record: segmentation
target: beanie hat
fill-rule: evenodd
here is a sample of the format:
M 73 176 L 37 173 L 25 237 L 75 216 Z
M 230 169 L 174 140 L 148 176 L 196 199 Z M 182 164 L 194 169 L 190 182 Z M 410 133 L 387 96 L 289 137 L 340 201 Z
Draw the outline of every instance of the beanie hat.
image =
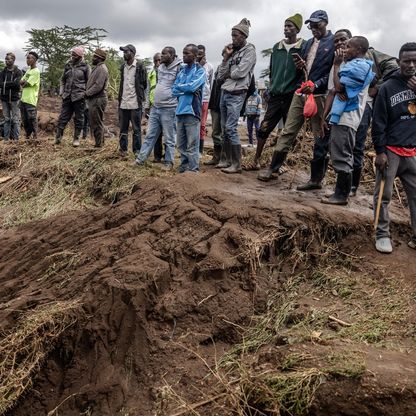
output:
M 242 33 L 247 37 L 249 36 L 250 21 L 248 19 L 244 18 L 238 24 L 232 27 L 232 29 L 234 29 L 238 30 Z
M 302 27 L 303 21 L 303 19 L 301 15 L 297 13 L 296 14 L 287 18 L 286 21 L 289 21 L 293 23 L 297 28 L 300 31 Z
M 84 56 L 85 50 L 83 46 L 77 46 L 73 48 L 72 47 L 71 52 L 72 52 L 76 54 L 78 56 L 82 58 Z
M 94 55 L 104 60 L 105 60 L 107 55 L 106 51 L 103 50 L 98 48 L 98 49 L 95 50 L 93 54 Z

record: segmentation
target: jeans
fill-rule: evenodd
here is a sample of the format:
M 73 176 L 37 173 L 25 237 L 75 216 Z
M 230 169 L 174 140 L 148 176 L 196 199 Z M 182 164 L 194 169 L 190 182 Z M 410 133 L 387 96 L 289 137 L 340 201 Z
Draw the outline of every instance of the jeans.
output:
M 246 97 L 245 93 L 234 95 L 226 91 L 222 91 L 220 103 L 221 119 L 221 125 L 225 141 L 229 140 L 234 145 L 240 145 L 240 139 L 238 133 L 238 122 L 240 115 L 240 113 Z
M 175 115 L 176 107 L 157 107 L 153 106 L 151 109 L 148 124 L 148 130 L 139 154 L 136 159 L 138 163 L 143 163 L 149 156 L 162 132 L 165 142 L 165 164 L 174 164 L 175 146 Z
M 57 125 L 58 129 L 64 130 L 67 124 L 71 119 L 74 114 L 74 120 L 75 130 L 80 134 L 83 128 L 84 124 L 85 99 L 83 99 L 73 102 L 71 101 L 70 97 L 69 97 L 62 100 L 62 104 L 61 111 L 58 121 Z
M 222 132 L 221 125 L 221 116 L 219 111 L 213 110 L 211 108 L 212 129 L 212 137 L 214 145 L 217 145 L 222 146 L 223 142 Z
M 186 115 L 177 115 L 177 143 L 180 154 L 181 163 L 179 168 L 179 172 L 182 173 L 186 171 L 199 172 L 199 144 L 200 120 L 192 115 L 188 114 Z
M 26 139 L 30 139 L 30 137 L 33 133 L 33 138 L 37 139 L 37 131 L 38 127 L 37 118 L 37 107 L 27 103 L 20 102 L 20 106 L 22 122 L 26 135 Z
M 2 101 L 3 114 L 4 118 L 4 132 L 3 136 L 5 140 L 18 140 L 20 131 L 20 122 L 19 101 L 14 101 L 8 102 L 6 101 Z
M 363 167 L 364 157 L 365 144 L 367 136 L 367 132 L 369 128 L 371 122 L 372 116 L 372 110 L 371 106 L 367 103 L 359 126 L 356 134 L 356 138 L 355 145 L 353 153 L 354 153 L 354 169 L 359 169 Z
M 138 154 L 140 150 L 141 146 L 141 125 L 142 109 L 140 108 L 130 110 L 128 109 L 121 109 L 120 107 L 119 112 L 120 135 L 119 142 L 120 150 L 126 152 L 127 152 L 128 148 L 128 131 L 130 122 L 131 122 L 133 131 L 133 135 L 132 146 L 133 153 Z
M 253 127 L 255 128 L 256 138 L 257 139 L 258 139 L 259 125 L 260 116 L 254 115 L 255 116 L 248 115 L 247 118 L 247 124 L 248 136 L 249 144 L 253 144 Z

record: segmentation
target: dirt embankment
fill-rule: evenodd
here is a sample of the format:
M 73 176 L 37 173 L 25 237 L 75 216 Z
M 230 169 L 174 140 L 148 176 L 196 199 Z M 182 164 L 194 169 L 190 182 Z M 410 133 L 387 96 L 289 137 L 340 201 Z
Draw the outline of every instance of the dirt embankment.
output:
M 246 415 L 308 414 L 315 415 L 412 415 L 416 398 L 416 355 L 414 351 L 414 322 L 406 315 L 414 312 L 411 296 L 414 285 L 406 291 L 407 304 L 397 303 L 384 310 L 390 299 L 377 280 L 382 280 L 395 301 L 398 289 L 393 282 L 398 279 L 406 289 L 414 269 L 394 270 L 386 277 L 384 268 L 376 263 L 387 261 L 373 253 L 367 214 L 341 208 L 323 208 L 309 196 L 299 204 L 294 196 L 255 184 L 255 180 L 239 177 L 227 178 L 213 171 L 205 175 L 143 180 L 132 197 L 107 208 L 75 212 L 3 232 L 0 253 L 0 329 L 10 336 L 0 346 L 6 369 L 2 405 L 14 405 L 8 415 L 180 415 L 191 414 L 228 415 L 240 409 Z M 398 262 L 412 254 L 402 243 L 392 260 Z M 31 377 L 35 376 L 33 388 L 29 390 Z M 13 343 L 15 352 L 6 349 Z M 280 397 L 275 392 L 290 392 Z M 374 303 L 381 307 L 373 312 Z

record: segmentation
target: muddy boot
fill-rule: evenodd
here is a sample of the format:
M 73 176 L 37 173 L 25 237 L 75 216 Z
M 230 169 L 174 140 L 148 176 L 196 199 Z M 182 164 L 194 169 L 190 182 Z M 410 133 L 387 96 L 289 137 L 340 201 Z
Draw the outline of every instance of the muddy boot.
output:
M 56 131 L 55 140 L 55 144 L 60 144 L 62 140 L 63 133 L 63 129 L 58 127 Z
M 203 165 L 217 165 L 220 161 L 220 157 L 222 149 L 222 146 L 220 145 L 214 145 L 213 156 L 211 160 L 203 163 L 205 164 Z
M 335 188 L 335 192 L 328 198 L 322 198 L 321 202 L 325 204 L 336 205 L 348 205 L 348 197 L 350 193 L 352 184 L 352 173 L 340 171 L 338 172 L 336 184 Z
M 224 140 L 221 153 L 220 155 L 220 159 L 219 163 L 214 167 L 220 169 L 229 167 L 231 164 L 231 142 L 228 140 Z
M 81 133 L 81 130 L 77 129 L 75 129 L 74 132 L 73 147 L 78 147 L 80 146 L 80 142 L 79 138 Z
M 258 174 L 257 179 L 263 181 L 268 181 L 272 179 L 273 178 L 273 174 L 278 171 L 283 164 L 287 156 L 287 152 L 284 152 L 274 151 L 271 163 L 268 169 L 262 171 Z
M 229 174 L 241 173 L 242 172 L 241 163 L 241 146 L 240 144 L 238 145 L 231 145 L 231 165 L 227 168 L 221 169 L 222 172 Z
M 357 190 L 360 182 L 361 176 L 362 168 L 356 168 L 353 170 L 352 179 L 352 185 L 350 195 L 352 197 L 356 196 Z
M 202 156 L 204 152 L 204 140 L 201 140 L 200 138 L 199 145 L 199 154 Z
M 328 158 L 320 159 L 315 161 L 311 161 L 310 166 L 311 164 L 311 177 L 309 181 L 305 184 L 297 186 L 296 190 L 304 191 L 322 189 L 322 181 L 326 173 L 327 168 L 328 164 Z

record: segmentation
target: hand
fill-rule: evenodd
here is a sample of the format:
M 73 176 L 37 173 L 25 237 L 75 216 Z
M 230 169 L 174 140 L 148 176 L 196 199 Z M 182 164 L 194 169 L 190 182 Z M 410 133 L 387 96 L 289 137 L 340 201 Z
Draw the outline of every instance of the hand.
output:
M 311 94 L 313 93 L 315 89 L 315 85 L 311 86 L 308 86 L 303 88 L 301 92 L 304 94 Z
M 388 165 L 388 161 L 386 153 L 376 154 L 375 164 L 376 168 L 382 173 L 387 169 Z
M 322 119 L 321 122 L 321 138 L 324 139 L 322 138 L 326 137 L 326 132 L 330 131 L 329 130 L 329 127 L 327 122 L 326 119 Z
M 348 99 L 348 97 L 346 93 L 344 92 L 342 93 L 337 93 L 337 97 L 342 101 L 347 101 Z
M 409 80 L 407 84 L 409 88 L 413 90 L 415 93 L 416 91 L 416 76 L 412 76 Z
M 225 46 L 223 50 L 223 61 L 227 61 L 231 56 L 233 53 L 233 45 L 231 44 L 229 44 Z
M 339 66 L 343 63 L 344 59 L 344 50 L 340 49 L 337 49 L 335 52 L 334 61 L 335 62 L 333 62 L 335 66 Z
M 293 57 L 296 69 L 301 70 L 304 68 L 306 68 L 306 62 L 298 55 L 292 55 Z
M 368 91 L 368 95 L 372 98 L 375 98 L 378 93 L 378 88 L 376 87 L 370 87 Z

